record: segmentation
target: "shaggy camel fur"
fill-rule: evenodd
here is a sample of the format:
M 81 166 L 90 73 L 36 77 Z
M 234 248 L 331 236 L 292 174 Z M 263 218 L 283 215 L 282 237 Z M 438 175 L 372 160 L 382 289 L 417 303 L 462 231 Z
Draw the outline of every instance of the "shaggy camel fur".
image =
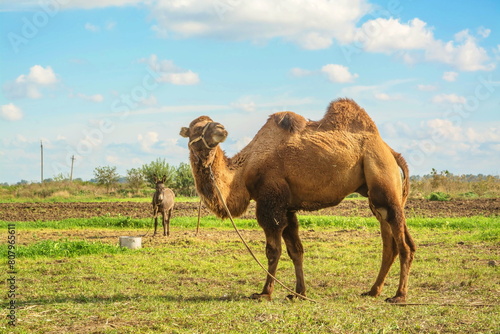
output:
M 371 210 L 380 222 L 383 245 L 382 264 L 372 289 L 362 295 L 379 296 L 389 269 L 399 254 L 400 260 L 400 281 L 395 296 L 385 300 L 394 303 L 404 302 L 407 295 L 409 272 L 416 248 L 406 226 L 404 207 L 409 191 L 408 167 L 402 156 L 391 149 L 381 138 L 375 124 L 364 110 L 350 99 L 339 99 L 332 102 L 321 121 L 309 121 L 294 112 L 279 112 L 272 115 L 250 143 L 239 153 L 231 158 L 226 157 L 219 144 L 225 140 L 228 134 L 224 127 L 206 116 L 199 117 L 191 122 L 189 128 L 182 128 L 180 134 L 189 139 L 190 160 L 197 190 L 206 206 L 218 216 L 224 218 L 229 217 L 215 189 L 215 184 L 219 188 L 232 216 L 239 216 L 246 210 L 251 199 L 255 200 L 257 221 L 264 230 L 266 238 L 266 252 L 269 274 L 275 275 L 282 251 L 281 238 L 285 241 L 286 249 L 294 264 L 296 276 L 296 292 L 305 296 L 306 290 L 303 273 L 303 248 L 298 231 L 297 210 L 316 210 L 337 205 L 349 194 L 356 192 L 368 197 Z M 262 292 L 253 294 L 253 298 L 270 298 L 274 288 L 274 281 L 268 274 Z
M 155 177 L 156 186 L 156 190 L 153 195 L 152 204 L 153 208 L 154 226 L 154 232 L 153 236 L 155 236 L 157 232 L 158 219 L 158 215 L 161 214 L 164 233 L 162 234 L 165 236 L 169 236 L 170 232 L 170 227 L 169 229 L 171 215 L 173 210 L 175 196 L 174 192 L 170 189 L 164 186 L 164 184 L 166 177 L 159 179 Z

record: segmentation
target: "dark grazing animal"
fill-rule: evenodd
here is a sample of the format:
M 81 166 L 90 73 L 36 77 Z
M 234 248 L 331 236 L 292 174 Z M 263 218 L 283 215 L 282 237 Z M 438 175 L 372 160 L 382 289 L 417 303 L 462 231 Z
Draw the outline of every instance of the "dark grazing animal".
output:
M 157 234 L 158 217 L 161 213 L 164 233 L 163 236 L 169 236 L 170 232 L 170 227 L 169 229 L 171 215 L 173 210 L 174 204 L 175 196 L 174 192 L 170 189 L 164 186 L 166 178 L 164 175 L 161 179 L 155 177 L 156 186 L 156 190 L 153 196 L 152 202 L 153 210 L 153 216 L 155 220 L 154 225 L 154 232 L 153 237 Z

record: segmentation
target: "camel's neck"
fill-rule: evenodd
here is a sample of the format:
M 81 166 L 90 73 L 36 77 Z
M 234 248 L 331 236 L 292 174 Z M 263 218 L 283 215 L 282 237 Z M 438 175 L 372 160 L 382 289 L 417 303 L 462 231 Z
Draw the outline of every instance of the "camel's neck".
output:
M 197 190 L 203 201 L 211 211 L 219 217 L 226 218 L 229 216 L 219 195 L 220 192 L 232 216 L 238 217 L 245 212 L 250 200 L 250 196 L 245 186 L 241 173 L 241 168 L 232 168 L 228 159 L 218 145 L 214 150 L 213 161 L 205 165 L 198 157 L 191 153 L 191 164 Z

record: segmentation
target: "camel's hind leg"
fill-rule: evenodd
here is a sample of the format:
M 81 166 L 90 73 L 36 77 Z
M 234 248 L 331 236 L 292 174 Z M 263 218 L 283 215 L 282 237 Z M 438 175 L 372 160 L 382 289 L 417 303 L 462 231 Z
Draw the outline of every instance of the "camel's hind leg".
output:
M 394 303 L 404 302 L 406 298 L 408 289 L 408 281 L 409 273 L 415 250 L 415 245 L 407 229 L 403 209 L 400 205 L 388 202 L 386 196 L 379 196 L 384 193 L 375 189 L 374 191 L 370 190 L 370 207 L 380 222 L 381 226 L 381 233 L 383 244 L 383 248 L 382 261 L 379 273 L 375 282 L 371 289 L 366 295 L 377 296 L 381 293 L 385 279 L 391 266 L 398 254 L 400 258 L 400 277 L 398 289 L 394 297 L 386 299 L 386 301 Z
M 379 273 L 375 282 L 371 289 L 366 295 L 377 296 L 381 293 L 385 279 L 392 264 L 398 255 L 400 258 L 400 276 L 398 288 L 394 297 L 386 299 L 386 301 L 395 303 L 404 302 L 406 298 L 408 290 L 408 281 L 410 269 L 413 260 L 415 249 L 415 244 L 408 231 L 403 207 L 404 203 L 401 178 L 398 166 L 390 152 L 382 150 L 375 155 L 366 157 L 364 162 L 365 166 L 364 170 L 368 193 L 370 208 L 380 222 L 383 245 L 382 261 Z M 394 161 L 393 165 L 390 160 Z
M 382 243 L 383 243 L 382 261 L 379 273 L 374 284 L 369 292 L 363 293 L 363 295 L 375 296 L 379 296 L 383 288 L 384 282 L 389 271 L 398 254 L 398 248 L 396 243 L 393 237 L 390 225 L 382 218 L 380 213 L 375 209 L 373 207 L 370 201 L 370 207 L 372 211 L 377 218 L 380 222 Z M 383 213 L 386 210 L 381 210 Z

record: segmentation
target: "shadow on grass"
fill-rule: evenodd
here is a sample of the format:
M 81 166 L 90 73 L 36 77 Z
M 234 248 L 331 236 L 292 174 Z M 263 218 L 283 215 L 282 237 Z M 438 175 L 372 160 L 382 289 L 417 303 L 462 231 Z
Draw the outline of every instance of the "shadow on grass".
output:
M 132 296 L 128 295 L 115 295 L 113 296 L 82 296 L 53 298 L 48 298 L 32 299 L 28 301 L 18 301 L 16 304 L 19 309 L 27 308 L 33 305 L 46 305 L 57 304 L 72 303 L 79 304 L 104 303 L 106 304 L 120 302 L 128 302 L 142 299 L 152 301 L 150 300 L 169 302 L 191 302 L 195 303 L 202 302 L 227 301 L 235 301 L 251 299 L 250 297 L 241 295 L 210 296 L 208 295 L 193 296 L 171 295 L 157 295 L 153 296 L 143 295 L 136 295 Z

